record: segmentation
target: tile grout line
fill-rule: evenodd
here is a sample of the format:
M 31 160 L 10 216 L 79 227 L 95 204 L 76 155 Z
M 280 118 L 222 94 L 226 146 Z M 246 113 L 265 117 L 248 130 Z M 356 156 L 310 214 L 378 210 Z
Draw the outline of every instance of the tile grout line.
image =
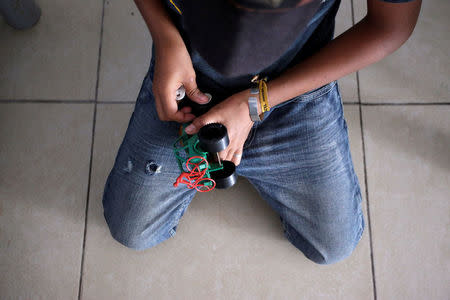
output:
M 363 158 L 364 180 L 365 187 L 366 205 L 368 224 L 369 237 L 370 251 L 371 271 L 373 291 L 373 299 L 377 300 L 377 294 L 375 272 L 375 268 L 373 250 L 372 225 L 371 222 L 368 189 L 367 166 L 365 150 L 365 144 L 363 123 L 362 106 L 360 83 L 359 71 L 356 72 L 357 93 L 359 105 L 360 126 L 361 134 L 362 148 Z M 351 0 L 351 10 L 352 24 L 354 27 L 355 23 L 354 0 Z
M 79 281 L 78 298 L 79 300 L 81 299 L 82 285 L 82 280 L 84 268 L 85 247 L 86 245 L 87 222 L 89 202 L 91 181 L 92 167 L 93 158 L 94 140 L 96 120 L 97 105 L 94 103 L 93 122 L 91 140 L 90 158 L 89 165 L 88 180 L 86 200 L 85 211 L 85 218 L 83 234 L 82 252 L 81 257 L 81 264 Z
M 366 103 L 361 103 L 362 106 L 434 106 L 432 105 L 440 106 L 438 105 L 446 106 L 450 105 L 450 102 L 438 102 L 420 103 L 421 102 L 415 103 L 413 102 L 397 103 L 388 102 L 384 103 L 372 103 L 368 102 Z
M 373 288 L 373 292 L 374 300 L 377 300 L 376 282 L 375 273 L 374 255 L 373 250 L 373 238 L 371 218 L 369 200 L 369 190 L 368 183 L 367 168 L 366 151 L 364 135 L 363 120 L 362 111 L 362 107 L 360 104 L 359 108 L 360 120 L 361 135 L 362 139 L 363 157 L 364 174 L 365 192 L 366 200 L 367 214 L 368 224 L 369 236 L 370 250 L 371 268 Z
M 136 101 L 113 101 L 103 100 L 101 101 L 97 101 L 98 104 L 136 104 Z
M 359 75 L 359 71 L 356 71 L 356 77 L 357 89 L 357 93 L 358 101 L 359 105 L 361 105 L 361 101 L 360 84 Z M 352 0 L 350 0 L 351 12 L 352 26 L 356 25 L 355 24 L 355 20 L 354 5 L 354 1 Z
M 361 100 L 360 82 L 359 72 L 358 70 L 356 73 L 357 92 L 357 94 L 359 106 L 361 106 L 363 104 Z
M 0 100 L 0 104 L 8 104 L 12 103 L 19 104 L 31 104 L 35 103 L 44 104 L 92 104 L 90 103 L 99 104 L 136 104 L 136 101 L 132 101 L 120 100 L 117 101 L 113 100 L 53 100 L 23 100 L 18 99 L 14 100 Z M 357 93 L 358 101 L 343 101 L 343 104 L 350 105 L 375 106 L 449 106 L 450 102 L 404 102 L 406 103 L 388 102 L 377 103 L 371 102 L 361 102 L 360 98 L 359 83 L 359 74 L 360 73 L 356 72 L 357 86 L 358 91 Z
M 88 215 L 91 181 L 93 160 L 93 156 L 95 137 L 96 122 L 97 108 L 98 96 L 99 82 L 101 61 L 102 47 L 104 20 L 105 4 L 105 0 L 103 0 L 102 3 L 101 26 L 100 31 L 100 35 L 98 53 L 97 69 L 95 91 L 94 107 L 91 140 L 90 159 L 89 164 L 88 181 L 86 197 L 85 214 L 85 218 L 83 236 L 82 249 L 80 267 L 79 287 L 78 292 L 78 300 L 80 300 L 82 296 L 84 266 L 85 256 L 86 240 L 88 220 Z
M 75 99 L 71 100 L 54 100 L 34 99 L 36 100 L 28 99 L 17 99 L 13 100 L 8 99 L 6 100 L 0 100 L 0 104 L 5 103 L 19 103 L 28 104 L 32 103 L 49 104 L 66 104 L 70 103 L 77 104 L 86 104 L 93 103 L 96 101 L 94 100 L 79 100 Z

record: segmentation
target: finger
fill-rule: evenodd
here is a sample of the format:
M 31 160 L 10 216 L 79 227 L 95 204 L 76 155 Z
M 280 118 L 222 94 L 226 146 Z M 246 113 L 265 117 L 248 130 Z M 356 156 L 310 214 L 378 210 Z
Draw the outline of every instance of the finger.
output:
M 192 112 L 192 108 L 190 107 L 184 107 L 178 110 L 184 114 L 183 119 L 183 123 L 190 122 L 196 117 L 195 115 L 190 112 Z
M 183 107 L 182 109 L 178 110 L 178 105 L 176 101 L 177 100 L 174 100 L 170 101 L 169 105 L 165 105 L 166 101 L 160 100 L 162 101 L 154 101 L 156 102 L 156 106 L 158 113 L 158 115 L 161 121 L 176 121 L 180 123 L 184 123 L 192 121 L 195 117 L 195 115 L 191 114 L 192 108 L 190 107 Z M 171 115 L 167 113 L 167 109 L 176 109 L 175 113 Z M 163 97 L 159 93 L 158 97 L 159 99 L 163 99 Z
M 195 78 L 192 78 L 186 82 L 183 82 L 184 88 L 185 86 L 187 96 L 193 101 L 202 104 L 209 102 L 209 98 L 199 90 L 196 83 Z
M 228 149 L 228 148 L 223 151 L 227 153 L 224 153 L 224 160 L 230 161 L 234 163 L 236 166 L 240 164 L 242 156 L 242 152 L 243 150 L 241 147 L 240 149 L 232 148 Z
M 219 156 L 221 160 L 221 161 L 230 160 L 229 157 L 230 157 L 230 153 L 228 152 L 230 152 L 228 148 L 226 148 L 226 149 L 220 152 L 219 151 Z
M 182 122 L 183 118 L 182 117 L 184 113 L 178 114 L 177 115 L 178 109 L 178 105 L 176 100 L 175 99 L 174 93 L 171 92 L 170 89 L 165 90 L 159 94 L 160 100 L 160 106 L 163 112 L 163 117 L 162 121 L 173 121 Z
M 240 164 L 242 157 L 242 150 L 234 152 L 231 160 L 235 165 L 236 166 L 238 166 Z
M 179 110 L 182 111 L 184 113 L 190 113 L 192 110 L 192 108 L 188 106 L 185 107 L 183 107 L 183 108 Z
M 219 122 L 220 124 L 220 120 L 216 120 L 216 118 L 213 114 L 209 113 L 207 113 L 203 115 L 194 119 L 190 125 L 185 128 L 186 133 L 190 134 L 194 134 L 198 132 L 201 128 L 207 124 L 215 122 Z
M 191 114 L 185 114 L 184 124 L 185 123 L 192 122 L 196 117 L 195 115 Z
M 188 113 L 184 113 L 184 112 L 180 110 L 175 113 L 174 119 L 181 123 L 185 123 L 190 122 L 195 119 L 195 115 Z

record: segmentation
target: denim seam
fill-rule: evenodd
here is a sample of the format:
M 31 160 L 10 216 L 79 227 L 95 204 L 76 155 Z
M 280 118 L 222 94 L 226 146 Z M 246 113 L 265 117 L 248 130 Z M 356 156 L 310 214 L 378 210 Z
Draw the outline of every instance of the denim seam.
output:
M 285 235 L 288 241 L 301 251 L 307 258 L 313 261 L 316 261 L 310 257 L 310 253 L 305 253 L 306 249 L 300 249 L 298 245 L 295 243 L 294 239 L 291 234 L 288 227 L 286 225 L 282 226 L 285 228 Z M 317 253 L 322 259 L 322 260 L 326 261 L 326 259 L 320 251 L 315 247 L 311 244 L 311 246 L 315 249 Z M 288 224 L 284 221 L 283 219 L 283 223 Z M 298 231 L 297 234 L 299 234 Z
M 337 88 L 336 88 L 338 96 L 340 100 L 341 108 L 343 107 L 343 101 L 340 89 L 340 85 L 338 83 L 337 85 L 337 80 L 336 82 Z
M 252 143 L 254 139 L 256 132 L 258 123 L 256 123 L 256 126 L 251 129 L 250 134 L 250 138 L 246 138 L 248 139 L 248 143 L 247 140 L 244 144 L 243 149 L 247 149 Z
M 364 218 L 363 213 L 361 208 L 359 215 L 358 220 L 359 218 L 359 227 L 357 237 L 357 243 L 359 243 L 362 238 L 363 232 L 364 232 L 363 219 Z
M 312 101 L 323 96 L 327 94 L 336 86 L 337 82 L 338 81 L 334 81 L 308 94 L 303 94 L 298 96 L 293 99 L 293 101 L 297 102 Z
M 187 207 L 189 204 L 189 203 L 188 199 L 185 199 L 181 205 L 180 209 L 179 210 L 176 215 L 176 217 L 174 220 L 174 221 L 170 227 L 169 234 L 171 237 L 175 236 L 176 232 L 173 228 L 177 226 L 179 223 L 182 213 Z

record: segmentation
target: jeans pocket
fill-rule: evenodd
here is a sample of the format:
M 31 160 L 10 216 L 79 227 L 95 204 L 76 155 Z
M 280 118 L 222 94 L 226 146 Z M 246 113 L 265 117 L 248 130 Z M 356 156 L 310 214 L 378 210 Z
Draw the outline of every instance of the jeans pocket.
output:
M 302 103 L 311 102 L 318 99 L 322 97 L 328 93 L 333 90 L 337 83 L 337 81 L 333 81 L 333 82 L 327 84 L 323 86 L 311 91 L 297 96 L 279 104 L 273 107 L 274 108 L 278 108 L 286 105 L 292 103 Z
M 298 96 L 292 99 L 293 102 L 310 102 L 322 97 L 331 91 L 336 86 L 337 82 L 338 81 L 334 81 L 332 82 L 327 84 L 316 89 Z

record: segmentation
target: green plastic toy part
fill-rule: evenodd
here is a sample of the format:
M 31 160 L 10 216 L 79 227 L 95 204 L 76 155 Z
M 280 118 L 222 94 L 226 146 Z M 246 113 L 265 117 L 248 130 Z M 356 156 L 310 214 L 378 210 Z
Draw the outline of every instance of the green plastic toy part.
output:
M 181 135 L 176 140 L 173 145 L 173 149 L 181 173 L 174 184 L 176 188 L 180 183 L 185 184 L 191 189 L 195 188 L 198 192 L 207 192 L 215 188 L 216 183 L 210 174 L 223 169 L 224 167 L 220 159 L 217 159 L 217 153 L 209 153 L 203 150 L 199 145 L 199 139 L 197 134 L 190 135 L 185 132 L 185 128 L 190 124 L 183 124 L 181 127 Z

